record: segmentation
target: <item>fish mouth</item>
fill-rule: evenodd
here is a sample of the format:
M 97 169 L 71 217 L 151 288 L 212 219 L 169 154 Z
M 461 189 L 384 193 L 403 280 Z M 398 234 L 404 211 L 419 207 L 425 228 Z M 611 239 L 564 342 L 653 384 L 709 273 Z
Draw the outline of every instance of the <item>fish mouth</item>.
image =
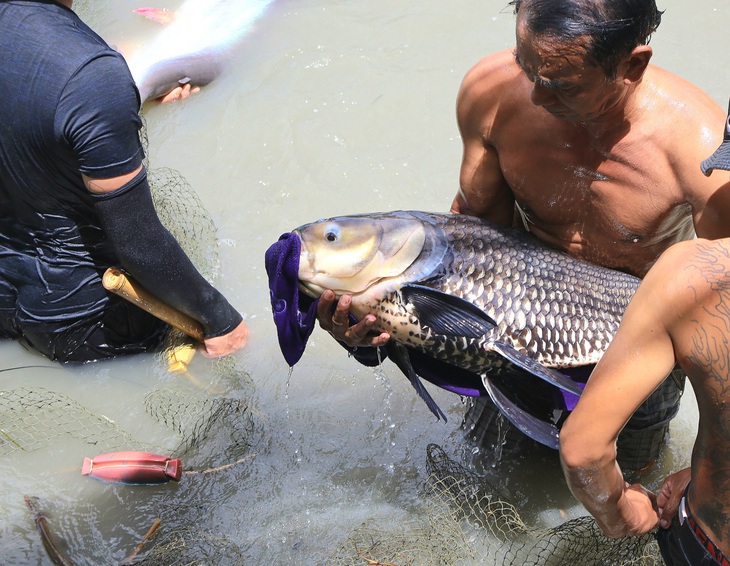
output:
M 319 298 L 326 289 L 318 285 L 306 282 L 299 280 L 298 285 L 299 291 L 310 297 L 314 299 Z M 336 292 L 336 296 L 341 295 Z

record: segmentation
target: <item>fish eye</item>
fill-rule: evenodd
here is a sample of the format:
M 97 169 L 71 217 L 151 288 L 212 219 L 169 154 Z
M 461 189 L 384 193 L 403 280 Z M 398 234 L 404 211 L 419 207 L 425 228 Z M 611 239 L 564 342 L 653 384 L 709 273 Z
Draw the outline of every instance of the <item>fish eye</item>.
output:
M 326 241 L 332 243 L 338 241 L 340 236 L 340 233 L 338 228 L 334 226 L 329 226 L 325 232 L 324 237 Z

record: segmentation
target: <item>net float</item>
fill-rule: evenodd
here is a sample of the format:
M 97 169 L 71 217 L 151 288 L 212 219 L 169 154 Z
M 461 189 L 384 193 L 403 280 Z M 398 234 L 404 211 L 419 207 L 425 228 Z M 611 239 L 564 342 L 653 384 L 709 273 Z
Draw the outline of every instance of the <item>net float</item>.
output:
M 135 485 L 144 485 L 165 483 L 171 480 L 178 482 L 182 475 L 182 464 L 180 460 L 148 452 L 134 451 L 120 451 L 97 456 L 93 458 L 85 457 L 81 473 L 102 481 Z

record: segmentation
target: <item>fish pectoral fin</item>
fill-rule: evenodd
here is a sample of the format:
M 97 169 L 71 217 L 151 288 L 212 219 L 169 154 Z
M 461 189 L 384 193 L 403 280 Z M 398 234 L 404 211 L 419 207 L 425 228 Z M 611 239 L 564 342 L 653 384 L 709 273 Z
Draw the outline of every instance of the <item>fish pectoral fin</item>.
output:
M 401 287 L 401 294 L 405 303 L 411 305 L 414 310 L 414 314 L 422 324 L 431 328 L 435 333 L 450 336 L 456 336 L 476 339 L 482 337 L 496 327 L 496 322 L 481 309 L 465 299 L 420 285 L 406 284 Z
M 411 383 L 418 394 L 423 400 L 431 411 L 438 419 L 443 419 L 446 423 L 448 419 L 425 388 L 419 377 L 414 370 L 412 366 L 407 348 L 391 339 L 385 346 L 388 356 L 399 368 L 404 373 Z
M 529 437 L 542 444 L 556 450 L 559 448 L 559 435 L 557 427 L 537 418 L 521 409 L 506 397 L 486 376 L 482 376 L 482 381 L 488 394 L 502 414 L 506 418 L 522 432 Z
M 500 342 L 494 342 L 486 347 L 501 355 L 518 367 L 556 387 L 574 394 L 578 396 L 582 395 L 582 389 L 570 378 L 553 369 L 544 366 L 532 358 L 514 348 L 508 344 Z

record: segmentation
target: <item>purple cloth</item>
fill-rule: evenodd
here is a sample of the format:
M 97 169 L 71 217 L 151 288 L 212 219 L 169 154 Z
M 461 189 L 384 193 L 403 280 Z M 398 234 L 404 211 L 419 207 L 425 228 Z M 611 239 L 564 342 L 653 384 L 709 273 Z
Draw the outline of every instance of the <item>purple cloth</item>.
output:
M 298 284 L 298 273 L 301 243 L 299 238 L 294 233 L 285 233 L 265 252 L 265 265 L 269 281 L 270 297 L 280 348 L 285 359 L 290 366 L 294 366 L 300 359 L 305 349 L 307 341 L 313 330 L 316 319 L 316 308 L 318 301 L 304 296 L 300 304 Z

